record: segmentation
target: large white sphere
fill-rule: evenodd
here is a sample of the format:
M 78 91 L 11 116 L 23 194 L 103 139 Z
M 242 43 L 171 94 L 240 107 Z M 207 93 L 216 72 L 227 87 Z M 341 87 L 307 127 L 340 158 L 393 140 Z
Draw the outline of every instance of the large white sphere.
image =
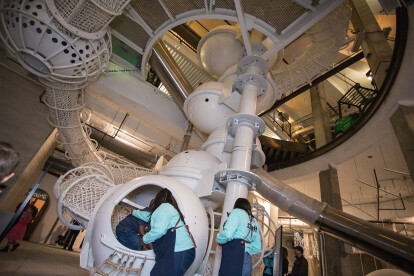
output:
M 160 170 L 160 174 L 174 178 L 186 184 L 200 199 L 203 205 L 206 209 L 210 207 L 214 210 L 222 203 L 211 197 L 213 186 L 214 177 L 213 176 L 221 162 L 214 156 L 202 150 L 188 150 L 178 154 L 171 159 L 167 165 Z M 210 180 L 212 181 L 206 181 L 206 179 Z
M 100 39 L 93 40 L 81 39 L 67 30 L 59 23 L 56 20 L 47 8 L 45 2 L 40 0 L 25 1 L 15 0 L 3 2 L 3 7 L 0 7 L 0 17 L 1 21 L 0 36 L 7 47 L 8 51 L 28 70 L 38 76 L 53 82 L 61 82 L 71 84 L 83 84 L 98 77 L 99 73 L 107 66 L 111 52 L 111 40 L 109 31 Z
M 400 270 L 392 269 L 380 269 L 367 274 L 366 276 L 408 276 L 411 275 Z
M 240 30 L 232 26 L 221 26 L 212 30 L 200 40 L 198 47 L 198 57 L 205 70 L 215 77 L 220 77 L 228 68 L 237 63 L 244 56 L 244 47 L 238 38 Z
M 147 259 L 143 268 L 141 275 L 149 275 L 155 263 L 155 255 L 153 250 L 141 251 L 135 251 L 127 248 L 120 243 L 116 239 L 113 228 L 117 225 L 112 225 L 111 220 L 115 207 L 125 198 L 141 206 L 148 206 L 151 200 L 157 192 L 164 188 L 168 188 L 172 193 L 176 201 L 195 240 L 197 247 L 195 261 L 189 269 L 186 275 L 193 275 L 201 264 L 206 250 L 208 238 L 208 221 L 206 211 L 197 196 L 183 183 L 175 179 L 169 177 L 158 175 L 152 175 L 135 179 L 125 184 L 116 186 L 100 202 L 90 220 L 81 253 L 81 266 L 86 267 L 92 270 L 95 267 L 99 267 L 110 254 L 115 250 L 138 257 L 133 267 L 135 268 L 139 267 L 142 258 L 146 257 Z M 107 274 L 110 270 L 110 266 L 106 265 L 102 268 Z
M 226 89 L 222 83 L 214 82 L 208 82 L 200 86 L 192 93 L 188 96 L 184 103 L 184 111 L 190 121 L 197 129 L 204 133 L 209 134 L 218 127 L 226 125 L 227 119 L 235 112 L 227 106 L 221 103 L 220 100 L 224 98 L 223 91 Z
M 160 174 L 163 175 L 172 177 L 181 181 L 187 185 L 191 189 L 196 192 L 198 187 L 199 181 L 204 171 L 209 169 L 216 165 L 220 164 L 220 161 L 214 156 L 202 150 L 187 150 L 178 154 L 172 158 L 166 166 L 161 169 Z

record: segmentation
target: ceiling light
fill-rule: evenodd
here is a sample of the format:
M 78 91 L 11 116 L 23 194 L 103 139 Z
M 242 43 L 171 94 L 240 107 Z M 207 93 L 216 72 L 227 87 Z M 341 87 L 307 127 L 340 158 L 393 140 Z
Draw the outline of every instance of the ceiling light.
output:
M 372 80 L 372 73 L 370 69 L 368 72 L 367 70 L 366 77 L 370 80 Z

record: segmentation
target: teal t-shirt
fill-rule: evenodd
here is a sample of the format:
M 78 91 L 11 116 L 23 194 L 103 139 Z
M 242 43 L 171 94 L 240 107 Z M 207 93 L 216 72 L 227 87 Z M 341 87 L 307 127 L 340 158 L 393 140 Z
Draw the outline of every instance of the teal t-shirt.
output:
M 274 251 L 271 252 L 273 253 L 263 259 L 263 262 L 265 266 L 265 268 L 263 272 L 264 274 L 273 275 L 273 271 L 274 255 Z M 265 254 L 269 253 L 270 252 L 266 251 Z
M 153 212 L 150 225 L 151 226 L 151 230 L 143 236 L 143 241 L 146 245 L 160 238 L 166 234 L 167 230 L 174 227 L 179 219 L 180 219 L 179 223 L 176 227 L 181 227 L 176 230 L 176 238 L 174 252 L 179 252 L 194 248 L 194 245 L 190 236 L 178 212 L 171 204 L 167 203 L 163 203 Z M 132 214 L 136 217 L 144 221 L 148 222 L 151 216 L 149 212 L 145 211 L 138 210 L 134 210 Z
M 250 242 L 245 244 L 245 251 L 252 255 L 252 254 L 256 254 L 261 252 L 261 243 L 259 230 L 259 226 L 255 218 L 252 219 L 252 230 L 249 234 L 250 224 L 250 220 L 249 216 L 246 211 L 236 208 L 230 214 L 227 220 L 224 225 L 223 230 L 217 234 L 216 241 L 219 244 L 223 244 L 234 239 L 244 239 Z

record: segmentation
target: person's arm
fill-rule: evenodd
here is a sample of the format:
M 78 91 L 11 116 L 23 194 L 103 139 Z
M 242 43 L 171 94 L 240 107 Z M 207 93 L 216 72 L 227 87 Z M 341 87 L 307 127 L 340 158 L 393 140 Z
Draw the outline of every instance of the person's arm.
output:
M 132 214 L 133 216 L 146 222 L 148 222 L 150 218 L 150 212 L 146 211 L 138 210 L 133 210 Z
M 145 249 L 150 249 L 150 247 L 146 244 L 143 242 L 143 237 L 145 234 L 145 226 L 141 225 L 139 225 L 139 239 L 141 244 L 142 244 Z
M 144 235 L 143 240 L 145 244 L 148 244 L 158 239 L 163 236 L 167 232 L 170 221 L 172 214 L 166 209 L 162 206 L 160 206 L 153 212 L 151 222 L 151 229 L 148 233 Z
M 234 234 L 239 224 L 239 218 L 234 210 L 230 213 L 230 214 L 224 226 L 222 231 L 217 234 L 216 241 L 218 244 L 222 244 L 226 243 L 231 240 L 232 240 Z

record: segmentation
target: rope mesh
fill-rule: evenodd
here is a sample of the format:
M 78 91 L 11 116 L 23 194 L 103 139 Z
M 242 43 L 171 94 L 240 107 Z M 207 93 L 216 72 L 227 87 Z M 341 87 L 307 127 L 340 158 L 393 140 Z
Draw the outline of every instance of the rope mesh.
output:
M 48 87 L 46 89 L 45 100 L 46 104 L 49 108 L 49 122 L 59 130 L 59 138 L 57 138 L 58 142 L 64 145 L 67 153 L 67 157 L 72 160 L 72 163 L 77 166 L 87 162 L 102 161 L 102 159 L 96 154 L 96 147 L 90 139 L 89 140 L 90 131 L 87 126 L 80 121 L 80 113 L 83 106 L 78 104 L 78 93 L 80 92 L 83 99 L 83 89 L 74 91 L 58 89 Z
M 351 11 L 350 7 L 345 4 L 342 4 L 312 27 L 308 31 L 305 35 L 309 37 L 311 41 L 302 55 L 296 59 L 289 65 L 282 63 L 280 67 L 272 73 L 277 89 L 279 93 L 284 93 L 295 90 L 307 83 L 311 83 L 311 81 L 319 76 L 333 65 L 340 49 L 346 44 L 346 38 Z
M 83 101 L 83 89 L 76 90 L 60 89 L 48 87 L 44 99 L 46 104 L 49 108 L 49 122 L 58 129 L 59 136 L 57 139 L 59 143 L 63 144 L 67 156 L 77 168 L 70 171 L 60 178 L 55 185 L 55 197 L 61 201 L 63 206 L 63 210 L 67 212 L 82 225 L 86 227 L 90 216 L 96 205 L 109 189 L 117 185 L 125 183 L 133 179 L 144 175 L 153 174 L 152 170 L 136 166 L 124 160 L 120 157 L 104 152 L 97 152 L 96 145 L 89 137 L 91 132 L 88 126 L 81 122 L 81 117 L 85 103 Z
M 82 225 L 86 227 L 91 214 L 99 201 L 109 190 L 116 185 L 122 184 L 134 179 L 145 175 L 154 174 L 152 170 L 126 164 L 117 164 L 110 161 L 108 164 L 95 162 L 85 164 L 67 172 L 66 174 L 60 177 L 56 183 L 54 192 L 55 196 L 63 205 L 65 211 L 69 212 L 73 219 L 75 219 Z M 122 218 L 122 214 L 119 214 L 113 219 L 119 222 Z
M 105 29 L 115 16 L 121 14 L 122 10 L 130 0 L 120 0 L 122 1 L 109 0 L 101 1 L 97 0 L 93 1 L 63 0 L 53 0 L 54 5 L 49 4 L 49 8 L 52 10 L 56 9 L 64 21 L 62 24 L 69 28 L 72 27 L 83 32 L 90 34 L 95 34 Z

